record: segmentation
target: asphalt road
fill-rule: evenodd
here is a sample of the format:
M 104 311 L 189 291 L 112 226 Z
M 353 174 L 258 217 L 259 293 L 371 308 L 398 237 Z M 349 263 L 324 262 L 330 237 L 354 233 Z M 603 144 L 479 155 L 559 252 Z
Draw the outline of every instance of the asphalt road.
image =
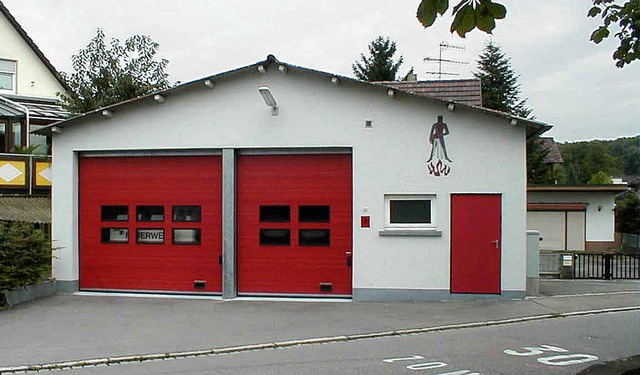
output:
M 64 371 L 68 374 L 272 374 L 411 374 L 416 373 L 433 375 L 512 374 L 573 374 L 592 365 L 640 353 L 640 311 L 631 311 L 538 321 L 500 326 L 455 330 L 386 338 L 368 339 L 351 342 L 311 345 L 216 356 L 117 365 L 106 367 L 91 367 Z

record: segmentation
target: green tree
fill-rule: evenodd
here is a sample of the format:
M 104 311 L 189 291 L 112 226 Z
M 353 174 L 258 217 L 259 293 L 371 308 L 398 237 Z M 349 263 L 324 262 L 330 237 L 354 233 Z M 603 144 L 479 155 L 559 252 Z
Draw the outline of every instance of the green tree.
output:
M 640 0 L 592 0 L 593 6 L 588 13 L 589 17 L 601 16 L 603 24 L 591 34 L 591 40 L 597 44 L 610 35 L 612 29 L 617 28 L 615 35 L 620 40 L 620 45 L 613 54 L 613 58 L 617 66 L 621 68 L 640 57 Z M 466 34 L 476 28 L 490 34 L 495 27 L 495 21 L 506 17 L 507 10 L 504 6 L 491 0 L 461 0 L 453 7 L 452 14 L 453 18 L 450 29 L 451 33 L 456 32 L 464 38 Z M 438 15 L 443 15 L 449 10 L 449 0 L 421 0 L 417 10 L 417 17 L 421 24 L 426 28 L 433 25 Z
M 608 176 L 618 175 L 621 171 L 619 159 L 611 155 L 608 150 L 606 142 L 602 141 L 593 141 L 589 142 L 579 142 L 560 144 L 558 146 L 563 156 L 567 177 L 567 183 L 574 185 L 588 184 L 592 177 L 599 172 L 602 172 Z
M 371 41 L 368 47 L 369 52 L 369 56 L 361 54 L 359 60 L 352 65 L 352 70 L 354 74 L 358 79 L 366 81 L 395 81 L 399 69 L 403 62 L 403 58 L 401 55 L 397 61 L 393 58 L 397 50 L 395 42 L 388 37 L 379 36 Z
M 124 43 L 115 38 L 107 45 L 104 33 L 101 29 L 97 29 L 96 35 L 87 46 L 72 57 L 72 65 L 74 72 L 69 75 L 62 73 L 71 89 L 69 93 L 60 95 L 65 108 L 74 113 L 83 113 L 119 102 L 138 97 L 153 91 L 169 88 L 168 74 L 164 72 L 168 64 L 168 60 L 164 59 L 157 61 L 156 56 L 159 45 L 146 35 L 135 35 L 126 39 Z
M 616 202 L 616 231 L 621 233 L 640 234 L 640 197 L 637 192 L 629 191 L 620 195 Z
M 589 185 L 602 185 L 611 184 L 612 180 L 606 173 L 602 171 L 598 171 L 596 174 L 592 175 L 592 176 L 588 182 Z
M 519 76 L 512 67 L 510 60 L 502 51 L 499 45 L 490 40 L 486 44 L 484 49 L 477 62 L 477 67 L 478 71 L 474 73 L 474 77 L 481 79 L 482 99 L 482 107 L 489 108 L 508 113 L 525 118 L 530 116 L 532 112 L 526 105 L 526 99 L 520 99 L 520 86 L 518 82 Z
M 50 275 L 52 254 L 51 243 L 42 231 L 34 228 L 31 223 L 0 221 L 0 292 L 23 286 L 40 282 Z

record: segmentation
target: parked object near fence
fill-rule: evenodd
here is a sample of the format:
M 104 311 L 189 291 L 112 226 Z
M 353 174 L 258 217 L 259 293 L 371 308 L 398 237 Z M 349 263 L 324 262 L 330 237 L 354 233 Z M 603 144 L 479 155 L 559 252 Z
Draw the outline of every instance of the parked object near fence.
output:
M 574 254 L 573 277 L 579 279 L 604 279 L 608 280 L 615 279 L 640 279 L 640 256 L 636 254 L 635 255 L 623 254 Z

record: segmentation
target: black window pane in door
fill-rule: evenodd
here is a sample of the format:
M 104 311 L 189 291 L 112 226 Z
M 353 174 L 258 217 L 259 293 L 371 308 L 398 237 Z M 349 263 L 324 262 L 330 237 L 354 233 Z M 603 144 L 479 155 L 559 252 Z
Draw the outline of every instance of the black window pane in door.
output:
M 309 206 L 299 206 L 299 222 L 330 222 L 330 206 L 326 205 L 311 205 Z
M 172 211 L 173 209 L 173 222 L 201 222 L 201 206 L 173 206 Z
M 286 205 L 265 205 L 260 207 L 260 222 L 290 222 L 290 206 Z
M 148 221 L 164 221 L 164 206 L 137 206 L 136 209 L 137 217 L 137 221 L 145 222 Z
M 330 246 L 330 229 L 299 229 L 299 246 Z
M 431 223 L 431 200 L 390 200 L 390 223 L 395 224 L 427 224 Z
M 260 246 L 286 246 L 290 245 L 290 229 L 260 229 Z
M 128 206 L 123 206 L 117 205 L 119 206 L 101 206 L 101 221 L 128 221 Z

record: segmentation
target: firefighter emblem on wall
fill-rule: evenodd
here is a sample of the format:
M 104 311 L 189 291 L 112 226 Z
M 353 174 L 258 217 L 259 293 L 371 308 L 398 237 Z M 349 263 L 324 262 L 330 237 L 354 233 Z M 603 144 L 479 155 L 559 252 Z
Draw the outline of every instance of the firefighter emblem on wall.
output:
M 439 115 L 437 118 L 437 122 L 432 125 L 429 135 L 429 142 L 431 146 L 431 150 L 429 158 L 427 161 L 429 174 L 435 176 L 435 177 L 446 176 L 450 173 L 452 161 L 448 155 L 445 140 L 445 136 L 449 135 L 449 130 L 447 124 L 443 122 L 443 116 Z

